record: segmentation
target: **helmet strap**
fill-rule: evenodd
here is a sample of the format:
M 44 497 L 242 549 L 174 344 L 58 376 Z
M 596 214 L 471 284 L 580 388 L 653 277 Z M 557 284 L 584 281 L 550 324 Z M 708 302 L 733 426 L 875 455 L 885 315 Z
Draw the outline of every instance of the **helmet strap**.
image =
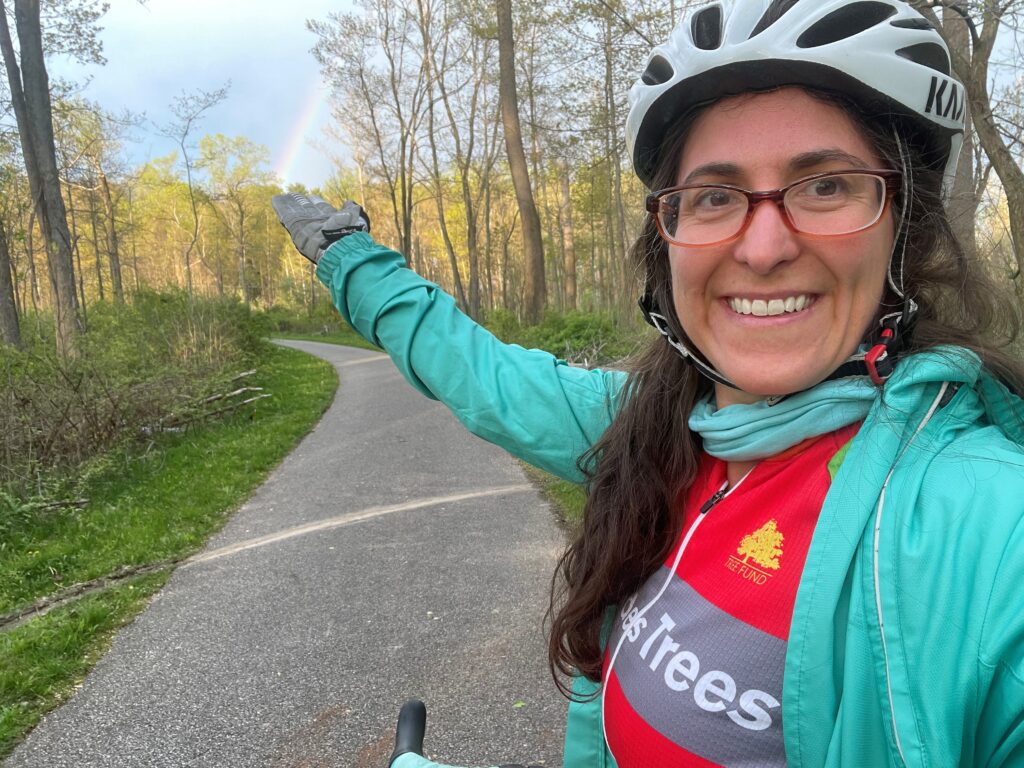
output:
M 696 356 L 684 343 L 679 340 L 669 326 L 667 318 L 662 314 L 655 298 L 648 287 L 640 298 L 638 304 L 645 320 L 663 336 L 669 345 L 702 374 L 713 382 L 739 390 L 737 386 L 719 372 Z
M 863 363 L 872 381 L 878 386 L 882 386 L 892 373 L 904 349 L 909 344 L 909 338 L 916 321 L 918 306 L 905 292 L 905 266 L 906 250 L 910 232 L 910 212 L 913 204 L 914 182 L 912 165 L 909 161 L 909 149 L 895 125 L 893 129 L 899 154 L 902 178 L 902 196 L 897 234 L 890 257 L 887 273 L 888 285 L 903 302 L 901 311 L 886 314 L 880 319 L 876 343 L 863 355 Z

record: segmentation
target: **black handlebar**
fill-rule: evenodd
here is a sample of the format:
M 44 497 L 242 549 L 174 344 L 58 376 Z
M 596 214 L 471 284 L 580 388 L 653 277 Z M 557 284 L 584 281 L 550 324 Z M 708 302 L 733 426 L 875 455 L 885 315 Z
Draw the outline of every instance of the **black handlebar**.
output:
M 422 701 L 414 699 L 407 702 L 401 707 L 396 728 L 395 747 L 389 761 L 389 767 L 400 756 L 409 753 L 423 756 L 423 746 L 426 723 L 426 707 Z M 524 766 L 507 764 L 497 768 L 540 768 L 537 766 Z M 440 768 L 452 768 L 440 764 L 432 763 Z
M 411 752 L 423 756 L 423 747 L 426 719 L 426 707 L 422 701 L 413 699 L 407 702 L 401 707 L 396 730 L 395 747 L 390 759 L 389 764 L 401 755 Z

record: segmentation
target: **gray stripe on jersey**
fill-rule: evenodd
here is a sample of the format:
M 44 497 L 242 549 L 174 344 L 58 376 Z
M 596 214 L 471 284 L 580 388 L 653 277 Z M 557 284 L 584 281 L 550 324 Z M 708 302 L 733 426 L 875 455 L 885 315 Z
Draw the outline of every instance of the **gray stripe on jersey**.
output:
M 676 744 L 704 758 L 730 768 L 778 768 L 785 765 L 781 705 L 782 681 L 787 643 L 737 619 L 707 601 L 683 580 L 674 576 L 662 597 L 635 623 L 615 660 L 614 672 L 631 706 L 648 724 Z M 658 593 L 670 573 L 664 565 L 620 611 L 608 647 L 614 651 L 635 607 L 643 607 Z

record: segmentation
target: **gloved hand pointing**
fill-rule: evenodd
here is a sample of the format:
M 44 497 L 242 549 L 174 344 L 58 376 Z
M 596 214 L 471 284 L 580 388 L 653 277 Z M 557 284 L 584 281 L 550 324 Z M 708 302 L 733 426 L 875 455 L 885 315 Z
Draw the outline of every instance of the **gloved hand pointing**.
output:
M 339 211 L 317 195 L 304 196 L 296 193 L 275 195 L 271 202 L 276 214 L 289 233 L 297 250 L 316 265 L 326 248 L 338 239 L 358 231 L 370 232 L 369 215 L 356 202 L 346 201 Z

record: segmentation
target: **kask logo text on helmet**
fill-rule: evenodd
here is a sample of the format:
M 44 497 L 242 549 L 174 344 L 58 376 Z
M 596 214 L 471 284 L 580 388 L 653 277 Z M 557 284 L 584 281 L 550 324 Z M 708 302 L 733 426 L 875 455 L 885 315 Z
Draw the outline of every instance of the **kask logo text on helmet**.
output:
M 925 112 L 934 114 L 941 117 L 958 121 L 962 120 L 966 101 L 965 95 L 961 93 L 959 86 L 954 81 L 936 76 L 932 76 Z

